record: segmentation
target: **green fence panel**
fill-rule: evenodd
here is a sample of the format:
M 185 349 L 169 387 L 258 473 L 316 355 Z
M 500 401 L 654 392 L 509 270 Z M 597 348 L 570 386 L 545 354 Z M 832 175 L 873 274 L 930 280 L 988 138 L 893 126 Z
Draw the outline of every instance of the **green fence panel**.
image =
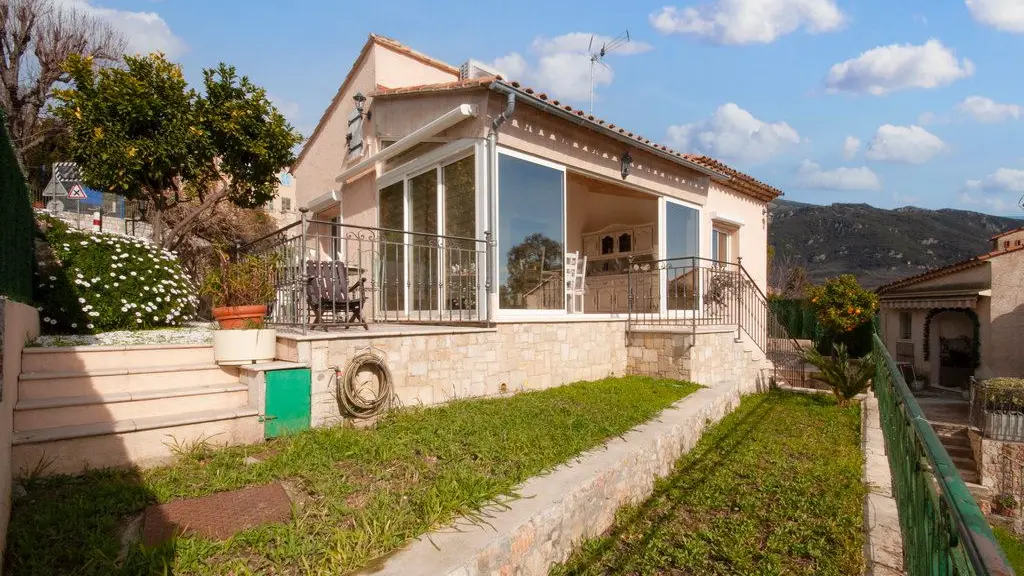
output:
M 904 380 L 902 374 L 876 334 L 873 338 L 876 367 L 874 389 L 879 401 L 880 418 L 893 480 L 893 489 L 899 512 L 904 551 L 905 571 L 910 576 L 1010 576 L 1014 573 L 982 513 Z
M 0 108 L 0 248 L 0 294 L 25 302 L 32 301 L 34 258 L 34 220 L 28 185 L 18 165 L 9 133 L 7 129 L 6 112 Z

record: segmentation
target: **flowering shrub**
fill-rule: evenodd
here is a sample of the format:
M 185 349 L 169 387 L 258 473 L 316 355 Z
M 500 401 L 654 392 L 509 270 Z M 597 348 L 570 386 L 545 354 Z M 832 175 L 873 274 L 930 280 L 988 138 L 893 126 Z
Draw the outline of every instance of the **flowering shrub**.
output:
M 878 295 L 861 287 L 853 275 L 843 275 L 829 280 L 823 285 L 810 287 L 807 292 L 820 324 L 825 328 L 836 333 L 847 333 L 852 332 L 862 325 L 872 320 L 879 308 Z
M 40 221 L 44 237 L 51 250 L 50 259 L 38 264 L 36 293 L 43 330 L 49 333 L 91 333 L 114 330 L 138 330 L 177 325 L 191 319 L 198 303 L 195 288 L 182 270 L 174 254 L 140 239 L 111 233 L 93 233 L 69 229 L 67 225 L 55 219 L 42 217 Z

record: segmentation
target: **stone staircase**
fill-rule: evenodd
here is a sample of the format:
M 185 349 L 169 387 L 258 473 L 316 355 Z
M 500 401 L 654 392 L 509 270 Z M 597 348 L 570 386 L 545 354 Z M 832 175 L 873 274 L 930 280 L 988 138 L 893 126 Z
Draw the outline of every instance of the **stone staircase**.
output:
M 971 444 L 967 426 L 941 423 L 933 423 L 932 425 L 940 441 L 952 460 L 968 489 L 978 504 L 987 515 L 991 509 L 992 489 L 982 485 L 980 474 Z
M 248 387 L 240 382 L 237 368 L 215 365 L 211 345 L 155 345 L 151 346 L 103 346 L 27 348 L 22 353 L 23 368 L 18 385 L 18 399 L 15 403 L 12 466 L 16 475 L 27 473 L 77 473 L 88 468 L 137 465 L 145 466 L 163 463 L 173 457 L 174 448 L 205 440 L 213 444 L 236 444 L 258 442 L 263 438 L 256 408 L 250 404 Z

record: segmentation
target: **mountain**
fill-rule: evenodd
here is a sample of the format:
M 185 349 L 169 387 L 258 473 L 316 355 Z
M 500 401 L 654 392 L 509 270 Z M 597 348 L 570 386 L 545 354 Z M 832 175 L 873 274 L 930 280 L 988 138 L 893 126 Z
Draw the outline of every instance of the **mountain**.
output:
M 806 267 L 810 281 L 816 283 L 844 273 L 854 274 L 862 285 L 872 288 L 908 276 L 963 260 L 989 251 L 992 235 L 1024 225 L 1022 220 L 951 209 L 932 210 L 910 207 L 887 210 L 863 204 L 835 204 L 827 206 L 777 200 L 770 206 L 769 244 L 774 247 L 776 261 Z

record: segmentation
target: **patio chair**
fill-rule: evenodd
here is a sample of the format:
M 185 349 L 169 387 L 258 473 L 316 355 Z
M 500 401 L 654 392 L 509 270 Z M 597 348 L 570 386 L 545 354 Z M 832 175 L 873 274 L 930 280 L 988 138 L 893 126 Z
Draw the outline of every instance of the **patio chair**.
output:
M 580 258 L 579 251 L 565 254 L 565 275 L 567 311 L 572 314 L 584 312 L 584 303 L 587 257 Z
M 348 282 L 348 268 L 344 263 L 336 261 L 311 261 L 306 263 L 306 290 L 307 302 L 315 315 L 314 324 L 321 324 L 324 319 L 324 311 L 330 312 L 336 321 L 338 313 L 342 315 L 346 329 L 353 324 L 360 324 L 368 331 L 368 325 L 363 315 L 364 305 L 366 300 L 365 289 L 365 278 L 361 278 L 350 286 Z

